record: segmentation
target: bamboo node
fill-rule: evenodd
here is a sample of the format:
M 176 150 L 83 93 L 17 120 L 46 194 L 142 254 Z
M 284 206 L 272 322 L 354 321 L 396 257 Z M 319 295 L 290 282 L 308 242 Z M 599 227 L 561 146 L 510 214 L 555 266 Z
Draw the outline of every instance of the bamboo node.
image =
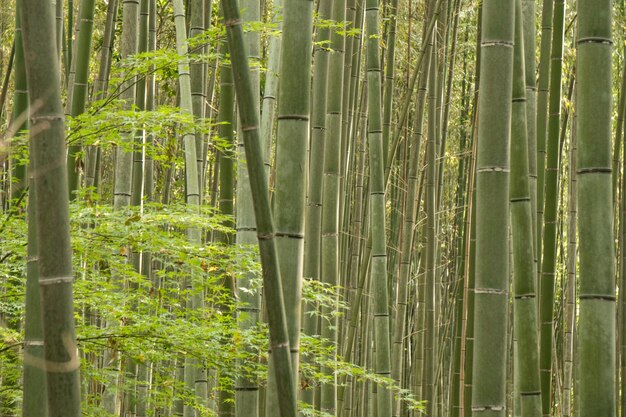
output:
M 487 166 L 483 167 L 477 168 L 477 173 L 496 172 L 509 173 L 510 171 L 508 168 L 499 166 Z
M 64 115 L 62 114 L 49 114 L 47 115 L 41 115 L 31 116 L 31 121 L 32 121 L 34 125 L 36 122 L 43 121 L 48 121 L 52 122 L 59 121 L 63 121 L 64 119 Z
M 259 308 L 253 307 L 240 307 L 239 306 L 238 311 L 249 312 L 259 312 L 260 310 Z
M 612 168 L 608 167 L 589 167 L 585 168 L 580 168 L 577 170 L 577 174 L 598 173 L 612 173 Z
M 70 373 L 80 368 L 80 361 L 76 344 L 72 336 L 65 331 L 62 335 L 62 342 L 69 356 L 69 360 L 65 362 L 61 362 L 49 361 L 44 358 L 32 355 L 28 352 L 24 352 L 24 363 L 28 365 L 48 372 L 61 373 Z
M 608 45 L 612 45 L 613 43 L 612 39 L 608 38 L 600 37 L 583 37 L 578 39 L 577 44 L 579 45 L 585 43 L 598 43 Z
M 236 386 L 235 389 L 237 391 L 258 391 L 258 387 L 254 386 Z
M 504 410 L 504 406 L 495 406 L 497 405 L 490 406 L 487 405 L 483 406 L 472 406 L 472 411 L 478 411 L 476 412 L 483 411 L 502 411 Z
M 516 294 L 515 299 L 520 300 L 532 300 L 536 298 L 536 295 L 534 294 L 520 294 L 522 295 L 517 295 Z
M 501 46 L 513 48 L 514 47 L 514 43 L 509 41 L 484 41 L 482 42 L 481 43 L 481 47 L 492 47 Z
M 64 283 L 72 283 L 74 279 L 73 276 L 62 276 L 60 277 L 48 277 L 40 278 L 38 282 L 39 282 L 39 285 L 52 285 Z
M 276 237 L 282 237 L 298 239 L 304 239 L 304 235 L 300 233 L 291 233 L 281 232 L 277 232 L 273 235 Z
M 503 295 L 508 294 L 506 290 L 491 288 L 475 288 L 474 291 L 475 294 L 486 294 Z
M 586 295 L 581 294 L 580 296 L 579 294 L 579 299 L 582 300 L 586 299 L 587 300 L 594 300 L 612 301 L 616 301 L 616 297 L 614 295 L 598 294 L 584 294 Z
M 229 20 L 225 20 L 224 22 L 224 26 L 227 27 L 233 27 L 239 25 L 243 24 L 242 23 L 241 19 L 233 19 Z

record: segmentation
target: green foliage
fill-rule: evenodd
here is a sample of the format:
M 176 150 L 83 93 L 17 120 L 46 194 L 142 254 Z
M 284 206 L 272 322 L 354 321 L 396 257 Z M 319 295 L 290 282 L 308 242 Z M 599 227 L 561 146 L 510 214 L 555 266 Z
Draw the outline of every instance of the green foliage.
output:
M 148 394 L 151 413 L 167 410 L 177 401 L 193 405 L 204 416 L 213 415 L 177 377 L 177 371 L 186 358 L 194 358 L 206 369 L 219 372 L 222 389 L 232 390 L 237 376 L 243 375 L 264 385 L 267 377 L 268 328 L 265 323 L 244 331 L 236 322 L 246 319 L 245 313 L 236 318 L 234 313 L 241 304 L 222 286 L 224 279 L 236 279 L 252 271 L 254 276 L 249 287 L 236 286 L 240 292 L 257 293 L 262 283 L 257 248 L 205 243 L 196 245 L 189 242 L 187 232 L 189 228 L 232 234 L 229 218 L 205 206 L 190 208 L 183 204 L 165 205 L 149 203 L 116 211 L 108 205 L 109 170 L 104 169 L 103 194 L 85 188 L 71 208 L 71 226 L 75 280 L 74 287 L 76 328 L 81 358 L 84 393 L 83 412 L 90 416 L 109 416 L 101 405 L 105 383 L 121 378 L 122 396 L 134 395 L 135 381 L 117 370 L 101 364 L 105 350 L 112 351 L 124 370 L 131 363 L 148 367 L 151 379 Z M 155 138 L 154 142 L 143 145 L 147 155 L 157 163 L 155 170 L 183 164 L 176 140 L 188 133 L 208 135 L 213 126 L 181 112 L 179 108 L 160 104 L 155 111 L 126 110 L 119 96 L 133 78 L 139 84 L 148 74 L 155 74 L 159 86 L 159 103 L 176 103 L 177 66 L 185 59 L 195 62 L 214 62 L 218 55 L 199 53 L 207 43 L 213 52 L 224 38 L 224 27 L 217 25 L 188 41 L 190 55 L 184 57 L 176 53 L 172 44 L 171 3 L 158 0 L 159 50 L 121 59 L 116 51 L 107 97 L 91 102 L 86 112 L 67 121 L 67 142 L 72 145 L 97 146 L 102 150 L 104 166 L 116 145 L 136 151 L 137 142 L 120 140 L 122 136 L 137 132 Z M 21 386 L 24 302 L 27 220 L 23 217 L 26 200 L 0 222 L 2 244 L 0 249 L 0 374 L 4 380 L 0 394 L 0 415 L 16 415 L 21 397 Z M 302 353 L 301 380 L 310 387 L 334 381 L 319 371 L 321 367 L 332 369 L 337 376 L 349 375 L 358 380 L 392 387 L 410 406 L 421 407 L 410 395 L 393 387 L 392 381 L 378 376 L 366 368 L 345 362 L 333 353 L 335 348 L 329 340 L 302 335 Z M 347 303 L 339 296 L 343 289 L 308 280 L 303 287 L 303 299 L 316 307 L 312 313 L 330 322 L 347 310 Z M 27 166 L 28 154 L 26 136 L 15 137 L 9 128 L 12 159 Z M 344 37 L 360 37 L 360 29 L 350 27 L 348 23 L 317 19 L 317 28 L 327 27 Z M 247 22 L 244 29 L 261 33 L 265 39 L 280 35 L 275 23 Z M 99 3 L 94 36 L 95 53 L 102 46 L 101 19 L 106 7 Z M 205 308 L 188 309 L 190 297 L 203 297 Z M 213 135 L 211 146 L 222 151 L 229 145 Z M 301 404 L 304 415 L 321 415 L 310 410 Z M 9 151 L 0 147 L 0 162 Z M 4 30 L 1 37 L 6 38 L 11 30 Z
M 184 232 L 190 227 L 233 233 L 223 226 L 225 217 L 205 208 L 199 213 L 182 205 L 165 206 L 152 204 L 115 212 L 111 207 L 98 205 L 97 198 L 91 200 L 90 205 L 72 205 L 72 237 L 76 280 L 74 286 L 78 342 L 83 356 L 83 375 L 97 387 L 91 399 L 95 402 L 107 372 L 99 368 L 97 359 L 106 347 L 112 349 L 125 359 L 146 364 L 159 364 L 160 372 L 165 372 L 162 364 L 174 357 L 193 356 L 210 369 L 224 368 L 224 363 L 232 368 L 237 358 L 247 365 L 238 371 L 261 376 L 263 370 L 255 357 L 234 345 L 228 349 L 224 348 L 224 338 L 237 339 L 239 345 L 259 347 L 263 346 L 264 330 L 260 327 L 241 334 L 231 315 L 222 315 L 216 305 L 235 307 L 218 283 L 223 274 L 238 275 L 243 268 L 259 270 L 247 260 L 243 249 L 215 244 L 191 245 Z M 18 323 L 23 314 L 26 226 L 23 217 L 15 216 L 5 224 L 0 277 L 4 291 L 0 300 L 0 312 L 7 322 Z M 8 368 L 19 373 L 21 366 L 18 356 L 23 334 L 4 327 L 0 338 L 1 360 L 6 376 Z M 200 280 L 207 308 L 188 311 L 183 301 L 193 294 L 187 284 L 190 279 Z M 151 254 L 153 274 L 148 276 L 138 273 L 128 260 L 140 252 Z M 163 396 L 159 387 L 150 396 Z
M 338 299 L 337 295 L 341 293 L 342 288 L 339 286 L 333 286 L 316 279 L 307 279 L 303 281 L 302 296 L 304 301 L 317 307 L 317 309 L 311 311 L 308 313 L 320 316 L 324 319 L 332 323 L 335 317 L 341 316 L 348 309 L 348 305 L 344 300 Z M 331 316 L 323 316 L 321 306 L 327 306 L 331 312 Z
M 416 399 L 410 391 L 399 387 L 391 378 L 383 377 L 365 367 L 344 361 L 340 357 L 333 354 L 333 347 L 330 341 L 317 337 L 302 335 L 301 342 L 301 351 L 302 359 L 300 363 L 300 372 L 301 388 L 312 389 L 322 384 L 334 383 L 334 377 L 350 377 L 355 381 L 365 382 L 371 384 L 379 384 L 386 387 L 407 404 L 407 408 L 420 411 L 424 410 L 423 402 Z M 305 404 L 298 404 L 303 410 L 303 415 L 326 417 L 326 413 L 319 413 Z M 321 371 L 324 366 L 334 371 L 334 375 L 328 375 Z
M 186 231 L 190 226 L 226 233 L 234 233 L 225 224 L 226 217 L 203 206 L 199 212 L 184 205 L 148 204 L 116 211 L 109 206 L 99 204 L 99 195 L 92 193 L 89 202 L 72 204 L 71 211 L 75 279 L 74 288 L 78 340 L 82 361 L 82 375 L 88 389 L 84 406 L 90 416 L 106 416 L 99 404 L 104 384 L 114 370 L 101 367 L 99 360 L 105 349 L 111 349 L 125 362 L 129 361 L 153 367 L 153 381 L 149 395 L 152 408 L 169 407 L 177 398 L 202 410 L 194 395 L 175 379 L 177 362 L 186 357 L 196 358 L 205 368 L 218 370 L 227 390 L 231 388 L 236 375 L 245 375 L 264 385 L 267 371 L 268 328 L 264 323 L 243 332 L 232 314 L 223 314 L 218 307 L 226 305 L 231 312 L 235 311 L 237 301 L 224 291 L 221 281 L 225 276 L 237 277 L 252 270 L 256 277 L 245 291 L 257 292 L 262 284 L 260 267 L 251 248 L 210 243 L 195 246 L 187 240 Z M 9 409 L 14 409 L 20 400 L 21 348 L 24 333 L 18 329 L 24 313 L 23 304 L 25 283 L 26 225 L 24 216 L 10 217 L 4 226 L 0 270 L 0 282 L 4 291 L 0 296 L 0 314 L 10 326 L 0 327 L 0 366 L 5 377 L 14 381 L 14 388 L 3 392 L 2 399 Z M 331 344 L 328 340 L 302 335 L 302 355 L 310 360 L 302 361 L 301 380 L 311 388 L 329 380 L 319 370 L 321 365 L 331 367 L 337 375 L 351 375 L 356 379 L 394 386 L 393 382 L 334 356 Z M 343 300 L 337 301 L 340 290 L 314 281 L 306 281 L 303 291 L 305 301 L 317 306 L 315 314 L 321 314 L 322 306 L 328 306 L 335 316 L 348 308 Z M 206 307 L 202 309 L 187 309 L 184 301 L 195 295 L 189 280 L 199 280 Z M 147 276 L 136 271 L 132 261 L 139 253 L 150 254 L 152 273 Z M 416 408 L 421 405 L 405 392 L 396 390 L 403 399 Z M 131 380 L 121 385 L 127 393 L 135 390 Z
M 192 115 L 182 114 L 177 107 L 160 106 L 158 110 L 152 111 L 123 110 L 121 100 L 107 100 L 94 102 L 88 112 L 68 120 L 69 132 L 67 139 L 69 143 L 74 144 L 107 146 L 114 145 L 124 145 L 120 138 L 120 132 L 130 132 L 142 129 L 148 134 L 158 137 L 166 137 L 196 132 L 206 128 L 196 122 Z M 163 159 L 165 153 L 157 149 L 150 153 L 156 160 Z
M 341 36 L 343 36 L 348 38 L 361 36 L 362 30 L 359 28 L 350 27 L 351 22 L 347 21 L 343 21 L 339 22 L 331 19 L 322 19 L 316 13 L 314 24 L 317 30 L 327 28 Z M 330 51 L 333 49 L 330 46 L 330 40 L 323 41 L 313 42 L 314 46 L 326 49 Z
M 267 328 L 263 325 L 244 332 L 236 324 L 232 314 L 222 314 L 216 306 L 227 305 L 234 309 L 234 302 L 219 283 L 224 275 L 236 276 L 251 269 L 258 277 L 246 291 L 258 291 L 260 283 L 260 269 L 249 249 L 215 244 L 191 245 L 184 232 L 190 227 L 200 227 L 209 230 L 232 233 L 231 229 L 224 227 L 225 217 L 203 207 L 200 214 L 183 205 L 146 204 L 143 209 L 132 207 L 122 211 L 114 211 L 111 207 L 98 204 L 98 196 L 92 193 L 89 205 L 72 205 L 72 235 L 76 281 L 74 285 L 78 341 L 83 360 L 83 377 L 97 388 L 87 396 L 86 410 L 93 416 L 105 415 L 98 406 L 102 385 L 111 370 L 99 368 L 97 359 L 106 347 L 112 349 L 125 359 L 141 364 L 159 364 L 150 397 L 153 404 L 169 405 L 176 398 L 195 402 L 193 395 L 175 384 L 175 358 L 190 356 L 196 358 L 209 369 L 219 369 L 223 380 L 230 383 L 236 373 L 243 373 L 260 381 L 266 378 L 265 358 L 267 349 Z M 18 324 L 23 314 L 26 225 L 23 217 L 14 216 L 5 223 L 0 278 L 4 291 L 0 300 L 0 311 L 6 322 Z M 21 369 L 19 355 L 23 334 L 8 327 L 0 327 L 0 364 L 7 379 L 13 375 L 15 390 L 3 393 L 4 403 L 14 405 L 21 394 L 18 382 Z M 188 279 L 201 280 L 206 308 L 195 310 L 185 309 L 184 300 L 192 295 Z M 305 288 L 305 298 L 318 304 L 333 303 L 334 290 L 310 283 Z M 149 277 L 138 273 L 127 259 L 141 252 L 151 254 L 154 273 Z M 328 343 L 307 339 L 306 351 L 327 359 Z M 236 360 L 242 365 L 234 369 Z

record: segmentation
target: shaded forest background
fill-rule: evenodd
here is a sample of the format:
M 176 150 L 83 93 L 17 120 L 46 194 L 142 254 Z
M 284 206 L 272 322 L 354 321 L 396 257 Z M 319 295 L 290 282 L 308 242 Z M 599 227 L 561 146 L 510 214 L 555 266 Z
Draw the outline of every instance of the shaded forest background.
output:
M 626 215 L 623 144 L 626 103 L 626 9 L 622 1 L 506 0 L 222 0 L 54 0 L 37 11 L 32 0 L 6 0 L 0 18 L 0 414 L 8 416 L 296 416 L 515 416 L 626 415 L 625 304 L 620 290 L 626 283 L 624 240 Z M 65 273 L 52 273 L 45 262 L 63 258 Z M 64 143 L 57 154 L 43 143 Z M 39 113 L 54 106 L 65 115 Z

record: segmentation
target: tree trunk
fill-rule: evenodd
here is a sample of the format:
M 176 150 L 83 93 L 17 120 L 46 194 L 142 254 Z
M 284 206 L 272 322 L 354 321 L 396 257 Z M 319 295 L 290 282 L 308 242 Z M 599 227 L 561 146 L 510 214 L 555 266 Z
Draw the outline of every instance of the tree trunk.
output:
M 478 118 L 478 137 L 476 201 L 476 270 L 474 320 L 475 324 L 474 333 L 472 411 L 473 416 L 505 417 L 506 413 L 506 382 L 508 295 L 509 283 L 509 226 L 509 151 L 512 87 L 514 20 L 514 1 L 500 1 L 486 0 L 483 4 L 483 15 L 481 39 L 481 67 Z
M 30 101 L 37 104 L 31 109 L 30 151 L 36 171 L 32 173 L 37 197 L 35 207 L 39 265 L 39 279 L 44 348 L 44 360 L 26 355 L 25 361 L 37 367 L 46 369 L 49 417 L 81 417 L 79 361 L 75 336 L 72 284 L 73 280 L 72 261 L 69 228 L 69 212 L 67 176 L 65 161 L 65 128 L 60 93 L 58 62 L 56 52 L 52 10 L 49 3 L 32 0 L 23 0 L 22 5 L 22 16 L 24 35 L 25 60 Z
M 615 415 L 615 387 L 614 380 L 615 358 L 615 292 L 613 218 L 611 180 L 611 65 L 612 43 L 611 23 L 612 5 L 611 1 L 594 1 L 582 0 L 577 3 L 578 20 L 577 53 L 577 129 L 578 138 L 577 161 L 577 192 L 579 207 L 578 228 L 580 239 L 579 253 L 580 277 L 578 351 L 576 369 L 578 376 L 577 394 L 579 416 L 611 417 Z

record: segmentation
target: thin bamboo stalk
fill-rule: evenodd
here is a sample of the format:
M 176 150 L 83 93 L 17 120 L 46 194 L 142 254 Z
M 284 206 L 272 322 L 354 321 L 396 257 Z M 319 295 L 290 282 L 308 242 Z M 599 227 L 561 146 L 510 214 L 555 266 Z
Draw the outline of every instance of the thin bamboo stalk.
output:
M 379 12 L 377 0 L 367 0 L 366 6 L 367 72 L 368 104 L 368 122 L 367 133 L 369 148 L 370 189 L 370 224 L 372 241 L 371 262 L 371 273 L 370 278 L 374 296 L 372 309 L 375 333 L 374 345 L 376 350 L 375 363 L 375 372 L 379 375 L 387 377 L 391 376 L 391 365 L 389 333 L 390 329 L 386 272 L 387 268 L 387 255 L 385 221 L 385 190 L 386 186 L 384 166 L 385 162 L 382 139 L 381 86 L 381 71 L 379 55 L 378 27 Z M 377 417 L 389 417 L 392 413 L 392 399 L 390 389 L 382 384 L 377 386 Z
M 556 0 L 554 5 L 553 34 L 551 50 L 549 106 L 547 156 L 546 161 L 543 228 L 543 255 L 541 265 L 540 315 L 541 331 L 540 341 L 541 345 L 540 361 L 542 401 L 543 416 L 547 416 L 551 414 L 552 397 L 551 393 L 552 363 L 554 290 L 556 271 L 556 249 L 557 217 L 559 188 L 558 177 L 560 161 L 559 130 L 560 126 L 561 92 L 561 77 L 563 49 L 565 4 L 563 0 Z
M 515 396 L 514 400 L 519 407 L 522 417 L 540 417 L 542 412 L 539 367 L 539 343 L 536 328 L 537 317 L 536 300 L 536 272 L 534 260 L 532 215 L 529 178 L 529 156 L 527 130 L 527 114 L 524 54 L 525 47 L 523 33 L 521 0 L 516 0 L 516 25 L 514 59 L 511 138 L 511 166 L 510 191 L 512 247 L 513 253 L 514 309 L 513 313 L 515 346 L 514 376 L 516 387 L 519 391 L 519 397 Z

